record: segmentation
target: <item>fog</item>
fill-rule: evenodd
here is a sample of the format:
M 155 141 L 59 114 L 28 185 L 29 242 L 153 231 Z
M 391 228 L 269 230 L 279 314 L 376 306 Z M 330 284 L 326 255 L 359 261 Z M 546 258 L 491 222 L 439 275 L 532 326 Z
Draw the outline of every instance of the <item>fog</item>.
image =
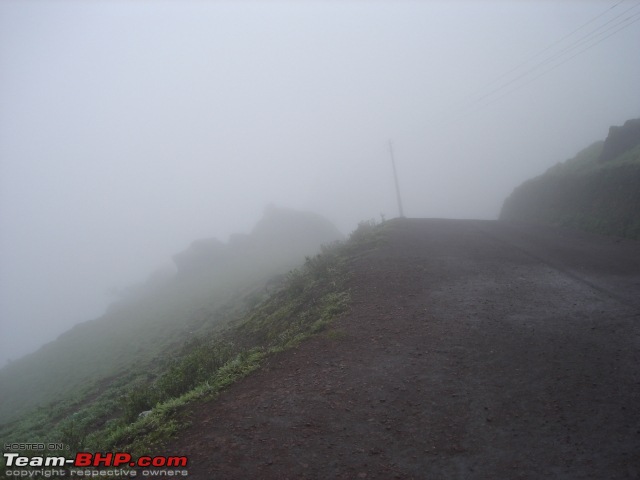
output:
M 529 2 L 169 2 L 44 2 L 4 0 L 0 8 L 0 365 L 36 349 L 74 324 L 100 316 L 111 299 L 109 292 L 141 281 L 197 238 L 216 237 L 226 242 L 231 233 L 249 231 L 269 204 L 321 213 L 346 234 L 361 220 L 397 216 L 388 142 L 392 140 L 406 216 L 496 219 L 503 201 L 517 185 L 606 135 L 610 126 L 640 115 L 640 7 L 631 1 Z M 573 43 L 593 31 L 601 34 L 569 48 Z

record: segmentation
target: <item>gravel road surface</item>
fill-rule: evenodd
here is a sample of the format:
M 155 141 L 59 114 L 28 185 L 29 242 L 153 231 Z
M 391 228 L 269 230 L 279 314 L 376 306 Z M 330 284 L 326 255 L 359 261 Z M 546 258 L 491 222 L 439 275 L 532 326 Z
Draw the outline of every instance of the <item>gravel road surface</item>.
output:
M 198 406 L 192 413 L 193 425 L 169 447 L 172 452 L 190 455 L 190 479 L 640 479 L 640 242 L 599 236 L 552 228 L 490 221 L 423 219 L 398 219 L 389 223 L 387 240 L 380 248 L 361 254 L 350 263 L 352 310 L 335 321 L 331 330 L 269 360 L 263 368 L 227 390 L 217 400 Z

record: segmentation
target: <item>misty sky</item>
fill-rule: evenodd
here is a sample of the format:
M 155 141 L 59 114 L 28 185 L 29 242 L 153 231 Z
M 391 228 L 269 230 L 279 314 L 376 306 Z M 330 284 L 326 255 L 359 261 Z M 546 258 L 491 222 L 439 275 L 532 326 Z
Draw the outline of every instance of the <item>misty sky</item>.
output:
M 30 351 L 80 321 L 98 317 L 110 300 L 108 290 L 139 282 L 197 238 L 214 236 L 226 241 L 230 233 L 249 231 L 268 203 L 323 213 L 346 234 L 361 220 L 397 215 L 387 141 L 393 139 L 406 216 L 496 219 L 503 199 L 520 183 L 608 134 L 608 127 L 640 115 L 640 5 L 639 1 L 358 2 L 14 1 L 3 0 L 0 9 L 0 365 Z M 570 49 L 570 45 L 601 26 L 603 34 Z

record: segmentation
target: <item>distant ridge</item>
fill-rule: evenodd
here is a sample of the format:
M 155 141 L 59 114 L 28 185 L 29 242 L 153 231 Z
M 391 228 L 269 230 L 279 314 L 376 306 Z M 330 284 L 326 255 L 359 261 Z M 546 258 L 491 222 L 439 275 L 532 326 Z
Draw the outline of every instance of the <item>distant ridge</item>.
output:
M 128 289 L 121 299 L 110 306 L 102 317 L 78 324 L 35 352 L 0 369 L 0 424 L 10 421 L 38 407 L 43 407 L 53 402 L 67 401 L 77 395 L 78 388 L 89 389 L 100 383 L 122 381 L 123 375 L 134 366 L 154 365 L 165 351 L 193 336 L 214 329 L 228 313 L 220 310 L 227 302 L 254 289 L 259 290 L 269 278 L 287 271 L 303 263 L 306 256 L 314 256 L 323 244 L 342 239 L 342 235 L 330 221 L 318 214 L 270 206 L 252 231 L 246 235 L 233 235 L 227 244 L 213 238 L 195 241 L 184 251 L 173 256 L 177 271 L 153 273 L 145 283 Z

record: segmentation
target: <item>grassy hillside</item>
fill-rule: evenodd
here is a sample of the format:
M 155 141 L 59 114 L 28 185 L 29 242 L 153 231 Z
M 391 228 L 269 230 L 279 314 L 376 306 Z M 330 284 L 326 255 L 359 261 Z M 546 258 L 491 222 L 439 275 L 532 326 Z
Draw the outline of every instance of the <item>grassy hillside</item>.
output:
M 343 237 L 327 220 L 314 214 L 271 208 L 250 235 L 236 236 L 227 245 L 214 239 L 195 242 L 190 248 L 175 257 L 177 274 L 163 279 L 154 278 L 134 288 L 99 319 L 79 324 L 36 352 L 10 364 L 0 370 L 0 424 L 6 425 L 37 409 L 49 409 L 55 404 L 61 415 L 112 387 L 118 389 L 136 380 L 138 371 L 157 376 L 166 366 L 167 359 L 188 340 L 218 332 L 229 320 L 237 317 L 258 302 L 267 292 L 265 282 L 276 274 L 281 275 L 320 249 L 320 245 Z
M 278 275 L 258 288 L 247 288 L 228 297 L 208 313 L 206 305 L 191 305 L 195 312 L 183 326 L 176 328 L 168 348 L 158 348 L 156 357 L 147 353 L 148 361 L 122 365 L 118 374 L 89 378 L 68 390 L 56 400 L 36 408 L 0 426 L 0 434 L 4 442 L 59 442 L 70 446 L 64 455 L 72 456 L 76 451 L 129 451 L 139 454 L 155 451 L 188 422 L 186 415 L 190 403 L 215 396 L 220 390 L 259 367 L 264 358 L 276 352 L 296 346 L 307 337 L 327 329 L 332 319 L 349 307 L 349 293 L 346 286 L 351 256 L 378 245 L 385 227 L 363 222 L 347 242 L 336 242 L 322 248 L 321 254 L 307 257 L 301 266 L 284 275 Z M 93 326 L 80 326 L 63 336 L 70 342 L 100 324 L 97 320 Z M 87 362 L 98 363 L 90 350 L 85 350 Z M 152 295 L 146 301 L 147 306 L 160 297 Z M 64 372 L 59 372 L 58 380 L 63 381 Z M 117 347 L 116 340 L 112 339 L 111 347 Z M 111 365 L 121 363 L 112 358 Z M 130 311 L 123 305 L 121 312 Z M 214 328 L 205 328 L 208 322 Z
M 603 162 L 603 151 L 610 143 L 610 137 L 604 142 L 597 142 L 580 152 L 573 158 L 551 168 L 542 175 L 521 184 L 505 201 L 500 215 L 500 219 L 542 223 L 575 228 L 598 233 L 640 239 L 640 145 L 633 146 L 610 158 Z
M 108 377 L 73 390 L 74 395 L 35 410 L 1 427 L 0 433 L 5 443 L 17 441 L 62 442 L 71 448 L 63 454 L 71 456 L 77 451 L 129 451 L 139 454 L 157 451 L 165 441 L 187 424 L 186 414 L 190 403 L 215 396 L 220 390 L 259 367 L 265 357 L 296 345 L 309 336 L 327 329 L 334 317 L 349 307 L 349 294 L 346 285 L 351 257 L 379 244 L 385 227 L 363 222 L 347 242 L 337 242 L 322 248 L 321 254 L 307 258 L 303 265 L 270 284 L 269 290 L 249 290 L 228 301 L 216 312 L 221 318 L 217 329 L 176 338 L 173 346 L 147 364 L 130 365 L 114 378 Z

